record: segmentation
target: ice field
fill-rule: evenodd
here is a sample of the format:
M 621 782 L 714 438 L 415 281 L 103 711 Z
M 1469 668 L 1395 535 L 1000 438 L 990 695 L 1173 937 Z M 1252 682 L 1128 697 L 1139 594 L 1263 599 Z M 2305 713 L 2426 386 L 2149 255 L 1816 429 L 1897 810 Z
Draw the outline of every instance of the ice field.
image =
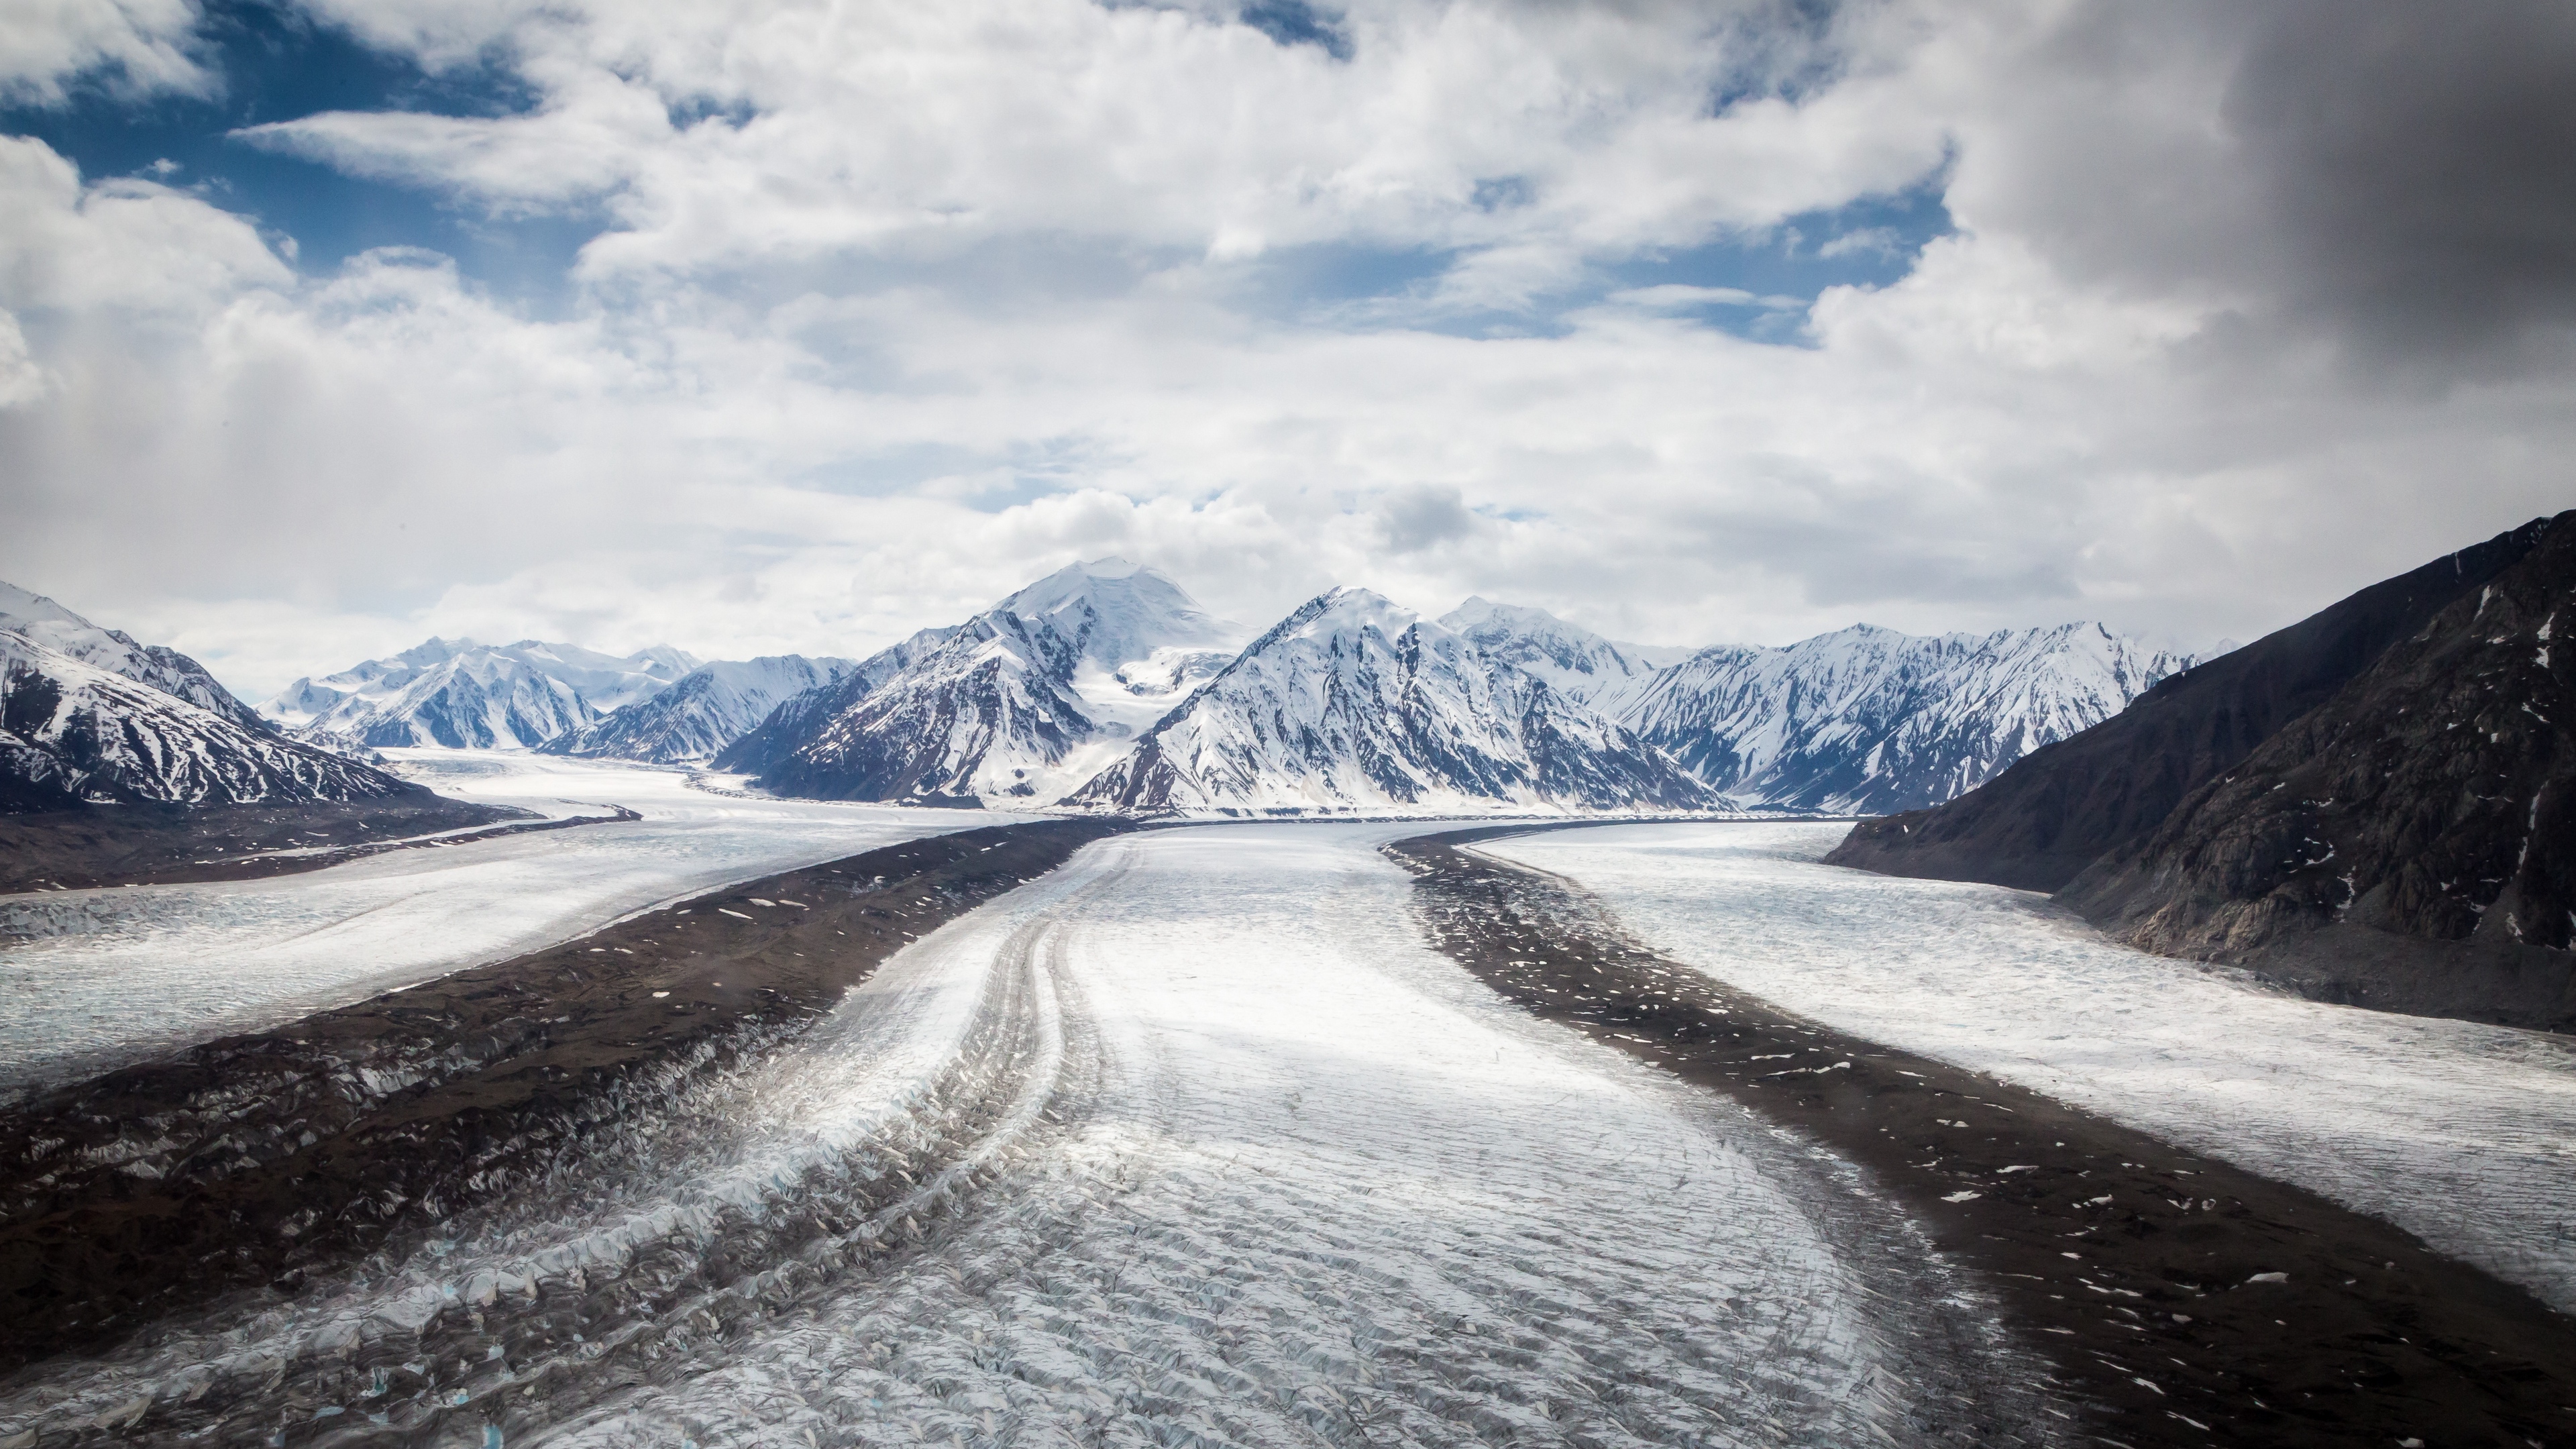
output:
M 293 1308 L 234 1308 L 151 1332 L 107 1361 L 48 1364 L 0 1398 L 0 1437 L 91 1421 L 143 1442 L 242 1441 L 282 1423 L 325 1425 L 323 1443 L 388 1425 L 427 1442 L 616 1445 L 1496 1443 L 1907 1444 L 1957 1397 L 2036 1416 L 2023 1387 L 2034 1375 L 1893 1206 L 1863 1193 L 1847 1168 L 1604 1047 L 1526 1019 L 1422 944 L 1409 916 L 1410 882 L 1373 849 L 1404 826 L 1194 828 L 1119 837 L 902 951 L 793 1048 L 664 1112 L 653 1128 L 567 1163 L 530 1196 L 458 1217 L 422 1252 L 305 1287 Z
M 25 1084 L 108 1067 L 177 1044 L 249 1029 L 556 942 L 686 894 L 908 839 L 1017 819 L 981 812 L 732 797 L 694 788 L 676 771 L 532 755 L 428 750 L 387 751 L 404 773 L 453 798 L 518 806 L 553 817 L 602 813 L 613 803 L 641 813 L 641 819 L 442 846 L 396 850 L 324 869 L 251 881 L 115 888 L 0 897 L 0 1096 Z
M 1817 864 L 1848 828 L 1827 823 L 1611 826 L 1510 838 L 1477 848 L 1570 878 L 1591 891 L 1644 943 L 1741 988 L 1846 1031 L 1991 1073 L 2386 1219 L 2450 1253 L 2528 1287 L 2564 1311 L 2576 1302 L 2576 1044 L 2537 1033 L 2312 1003 L 2266 988 L 2242 973 L 2125 950 L 2036 895 L 1987 886 L 1894 878 Z

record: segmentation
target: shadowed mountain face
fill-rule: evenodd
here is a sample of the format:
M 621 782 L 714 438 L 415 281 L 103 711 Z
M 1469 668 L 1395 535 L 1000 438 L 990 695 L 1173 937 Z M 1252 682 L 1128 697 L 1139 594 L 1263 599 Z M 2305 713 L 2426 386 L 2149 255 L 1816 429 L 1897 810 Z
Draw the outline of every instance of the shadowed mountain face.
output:
M 2576 739 L 2576 663 L 2562 634 L 2576 624 L 2576 511 L 2532 524 L 2383 584 L 2155 690 L 2118 718 L 2030 757 L 1983 789 L 1937 809 L 1861 824 L 1828 861 L 1894 873 L 2059 890 L 2060 898 L 2132 944 L 2161 953 L 2245 964 L 2321 998 L 2564 1030 L 2576 1021 Z
M 2234 769 L 2194 790 L 2143 844 L 2108 854 L 2067 887 L 2062 897 L 2140 946 L 2170 954 L 2208 958 L 2279 957 L 2308 984 L 2364 1003 L 2500 1014 L 2533 1026 L 2576 1026 L 2569 950 L 2576 909 L 2576 639 L 2576 515 L 2563 516 L 2518 563 L 2452 601 L 2423 629 L 2399 641 L 2335 696 L 2273 735 Z M 2429 981 L 2403 969 L 2407 948 L 2426 948 L 2444 970 Z
M 1986 784 L 1944 805 L 1862 823 L 1828 860 L 1896 875 L 1982 881 L 2030 890 L 2057 891 L 2107 852 L 2142 844 L 2191 792 L 2238 764 L 2273 734 L 2332 697 L 2395 643 L 2422 629 L 2453 601 L 2486 585 L 2533 550 L 2549 524 L 2538 521 L 2368 588 L 2301 622 L 2162 682 L 2116 717 L 2030 754 Z

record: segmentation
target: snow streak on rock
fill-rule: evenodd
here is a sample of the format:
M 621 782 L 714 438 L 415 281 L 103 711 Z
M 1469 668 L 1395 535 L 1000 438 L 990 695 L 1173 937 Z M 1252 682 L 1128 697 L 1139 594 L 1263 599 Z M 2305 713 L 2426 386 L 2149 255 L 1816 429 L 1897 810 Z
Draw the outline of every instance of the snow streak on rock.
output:
M 1497 806 L 1587 808 L 1703 808 L 1717 797 L 1657 751 L 1550 685 L 1488 655 L 1472 641 L 1366 590 L 1342 589 L 1317 598 L 1290 615 L 1152 729 L 1134 751 L 1071 797 L 1071 803 L 1119 810 L 1265 812 L 1388 808 L 1489 811 Z
M 0 811 L 122 803 L 238 804 L 360 800 L 407 794 L 417 788 L 368 766 L 277 737 L 267 729 L 51 649 L 16 631 L 0 630 Z
M 267 730 L 256 711 L 225 689 L 198 661 L 165 646 L 140 644 L 123 631 L 101 628 L 49 598 L 0 581 L 0 631 L 13 632 L 42 647 L 173 696 L 259 733 Z
M 2525 1286 L 2561 1310 L 2576 1310 L 2576 1216 L 2564 1189 L 2576 1167 L 2576 1048 L 2561 1036 L 2313 1003 L 2270 992 L 2239 972 L 2144 954 L 2110 943 L 2067 913 L 2021 892 L 1981 885 L 1893 878 L 1815 864 L 1843 832 L 1837 825 L 1673 824 L 1561 832 L 1488 843 L 1478 849 L 1572 878 L 1605 902 L 1640 939 L 1739 988 L 1852 1033 L 1994 1074 L 2399 1225 L 2440 1249 Z
M 1720 646 L 1702 650 L 1629 697 L 1620 721 L 1672 755 L 1710 785 L 1744 803 L 1879 815 L 1936 804 L 1971 790 L 2032 750 L 2088 728 L 2120 711 L 2150 685 L 2189 666 L 2191 659 L 2150 649 L 2093 623 L 1920 638 L 1865 624 L 1782 648 Z
M 1370 849 L 1384 833 L 1344 826 L 1123 836 L 899 955 L 779 1058 L 668 1105 L 661 1127 L 574 1161 L 515 1203 L 454 1219 L 437 1242 L 278 1303 L 162 1327 L 108 1360 L 40 1366 L 0 1400 L 0 1436 L 107 1422 L 128 1442 L 244 1442 L 292 1422 L 327 1444 L 393 1431 L 413 1440 L 561 1444 L 1479 1444 L 1501 1442 L 1740 1445 L 1914 1443 L 1909 1386 L 2026 1372 L 1978 1327 L 1985 1312 L 1847 1172 L 1615 1054 L 1527 1021 L 1422 947 L 1408 918 L 1408 882 Z

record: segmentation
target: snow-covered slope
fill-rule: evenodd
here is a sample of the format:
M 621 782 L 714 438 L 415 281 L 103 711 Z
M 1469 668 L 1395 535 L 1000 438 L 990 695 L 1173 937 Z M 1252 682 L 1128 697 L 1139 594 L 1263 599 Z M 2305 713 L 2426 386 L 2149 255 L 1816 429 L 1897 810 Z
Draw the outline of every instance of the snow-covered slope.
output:
M 1397 808 L 1487 810 L 1499 805 L 1594 808 L 1689 808 L 1715 804 L 1714 795 L 1667 758 L 1549 684 L 1485 654 L 1473 641 L 1365 590 L 1340 588 L 1299 608 L 1146 734 L 1133 751 L 1072 795 L 1069 803 L 1122 810 L 1287 811 Z
M 84 802 L 218 804 L 278 803 L 379 798 L 416 793 L 417 787 L 353 761 L 275 736 L 270 731 L 53 649 L 17 631 L 0 630 L 0 811 L 72 808 Z
M 958 632 L 960 625 L 926 629 L 857 663 L 836 679 L 786 698 L 754 726 L 717 753 L 710 762 L 714 768 L 738 774 L 761 775 L 779 766 L 835 717 L 852 708 L 880 686 L 929 655 Z
M 1241 630 L 1203 610 L 1167 575 L 1120 560 L 1106 559 L 1068 567 L 1023 589 L 949 634 L 887 680 L 828 715 L 798 702 L 794 730 L 763 728 L 760 738 L 718 759 L 724 769 L 758 768 L 761 786 L 782 794 L 839 799 L 1050 803 L 1126 749 L 1129 740 L 1226 664 Z
M 1971 790 L 2033 749 L 2082 731 L 2118 712 L 2153 683 L 2191 663 L 2086 622 L 2046 628 L 1921 638 L 1863 624 L 1782 648 L 1717 645 L 1661 673 L 1621 711 L 1621 722 L 1689 767 L 1700 779 L 1744 803 L 1875 815 L 1936 804 Z
M 837 684 L 859 667 L 857 661 L 783 654 L 742 661 L 720 661 L 699 666 L 671 686 L 579 728 L 557 736 L 540 747 L 543 753 L 590 758 L 620 758 L 655 763 L 693 763 L 707 760 L 762 723 L 782 702 L 808 691 Z
M 223 716 L 258 733 L 268 729 L 257 712 L 226 689 L 197 661 L 166 646 L 144 646 L 122 631 L 101 628 L 49 598 L 0 581 L 0 630 L 11 631 L 42 647 L 153 688 Z
M 529 748 L 587 724 L 599 716 L 658 693 L 698 666 L 695 658 L 665 645 L 618 658 L 573 645 L 527 640 L 502 647 L 435 638 L 397 655 L 369 661 L 322 679 L 300 679 L 260 707 L 260 713 L 296 734 L 332 735 L 373 747 Z
M 1472 596 L 1437 623 L 1472 640 L 1489 657 L 1546 682 L 1557 691 L 1613 716 L 1650 683 L 1656 673 L 1693 655 L 1686 647 L 1650 646 L 1614 642 L 1570 624 L 1540 609 L 1497 604 Z

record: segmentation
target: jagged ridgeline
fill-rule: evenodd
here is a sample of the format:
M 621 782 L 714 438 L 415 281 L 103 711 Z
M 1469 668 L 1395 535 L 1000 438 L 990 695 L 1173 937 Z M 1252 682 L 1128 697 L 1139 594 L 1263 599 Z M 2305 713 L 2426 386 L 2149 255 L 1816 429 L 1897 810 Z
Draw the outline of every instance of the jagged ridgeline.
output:
M 2023 760 L 1986 787 L 1941 807 L 1861 824 L 1830 860 L 1880 871 L 2049 889 L 2129 942 L 2170 954 L 2245 963 L 2327 998 L 2544 1026 L 2576 1026 L 2576 750 L 2566 723 L 2576 714 L 2576 665 L 2559 636 L 2576 617 L 2576 511 L 2534 522 L 2356 594 L 2310 618 L 2169 681 L 2108 722 Z
M 928 629 L 863 659 L 793 655 L 705 663 L 667 646 L 621 656 L 534 639 L 500 647 L 444 638 L 291 686 L 260 706 L 259 716 L 303 742 L 365 760 L 382 748 L 514 749 L 735 772 L 782 796 L 945 805 L 1267 814 L 1397 809 L 1762 810 L 1853 813 L 1937 803 L 1976 786 L 2032 749 L 2082 731 L 2189 661 L 2088 624 L 1922 638 L 1862 625 L 1788 646 L 1659 647 L 1610 640 L 1541 611 L 1474 598 L 1434 621 L 1364 590 L 1333 590 L 1260 634 L 1212 614 L 1160 571 L 1113 558 L 1066 566 L 958 625 Z
M 1110 559 L 1065 568 L 954 629 L 925 632 L 840 680 L 790 700 L 713 761 L 779 793 L 833 798 L 1243 814 L 1445 809 L 1800 809 L 1833 812 L 1949 798 L 2036 746 L 2085 728 L 2185 662 L 2087 624 L 1925 640 L 1863 626 L 1780 650 L 1729 646 L 1700 651 L 1611 641 L 1538 610 L 1474 599 L 1433 621 L 1362 589 L 1333 590 L 1258 636 L 1212 617 L 1160 571 Z

